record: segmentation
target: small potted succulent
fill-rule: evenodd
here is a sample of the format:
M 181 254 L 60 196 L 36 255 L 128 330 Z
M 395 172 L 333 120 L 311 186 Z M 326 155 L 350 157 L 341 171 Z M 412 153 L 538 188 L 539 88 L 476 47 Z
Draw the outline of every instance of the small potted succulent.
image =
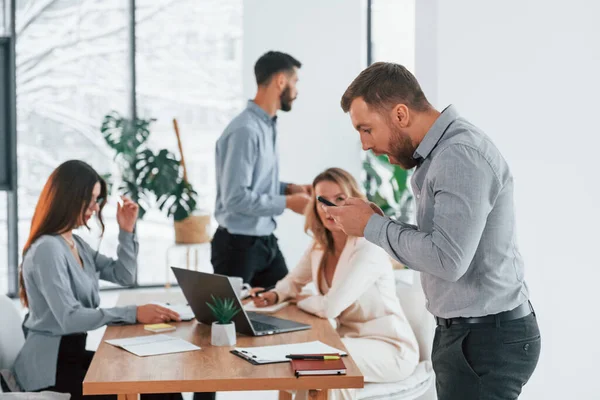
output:
M 236 343 L 236 334 L 235 323 L 231 320 L 241 311 L 234 299 L 228 299 L 216 298 L 211 295 L 213 303 L 208 302 L 206 303 L 216 320 L 212 325 L 211 332 L 211 344 L 214 346 L 234 346 Z

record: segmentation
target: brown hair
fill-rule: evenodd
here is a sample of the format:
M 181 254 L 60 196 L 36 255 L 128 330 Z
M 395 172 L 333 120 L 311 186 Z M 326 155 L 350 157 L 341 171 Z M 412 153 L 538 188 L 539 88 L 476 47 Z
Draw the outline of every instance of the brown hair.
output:
M 354 80 L 346 90 L 341 99 L 341 106 L 344 112 L 348 112 L 353 101 L 357 98 L 362 97 L 369 107 L 372 107 L 380 111 L 386 111 L 398 104 L 403 104 L 412 109 L 418 111 L 426 111 L 431 107 L 414 75 L 403 66 L 395 63 L 378 62 L 373 64 L 361 72 Z
M 311 234 L 315 240 L 314 249 L 323 250 L 323 256 L 319 267 L 318 276 L 317 288 L 320 292 L 320 282 L 323 269 L 327 261 L 328 257 L 333 256 L 335 251 L 332 232 L 325 228 L 325 227 L 317 211 L 317 206 L 316 195 L 313 195 L 310 203 L 305 212 L 306 219 L 305 226 L 305 232 Z M 366 200 L 365 196 L 361 191 L 358 184 L 352 175 L 348 172 L 340 168 L 330 168 L 320 173 L 312 182 L 313 194 L 318 183 L 326 181 L 332 182 L 337 184 L 347 196 Z
M 48 179 L 41 193 L 32 218 L 30 233 L 23 250 L 23 257 L 35 241 L 44 235 L 60 234 L 71 230 L 83 224 L 89 228 L 83 218 L 85 212 L 90 205 L 93 189 L 96 183 L 101 183 L 101 192 L 99 198 L 106 199 L 107 191 L 106 183 L 92 167 L 83 161 L 71 160 L 62 164 L 54 170 Z M 19 274 L 20 298 L 24 306 L 28 307 L 28 301 L 24 282 L 22 265 Z M 100 208 L 97 215 L 103 234 L 104 230 L 102 215 L 103 202 L 98 201 Z
M 300 68 L 302 64 L 295 58 L 288 54 L 276 51 L 269 51 L 259 58 L 254 67 L 256 80 L 259 86 L 269 84 L 273 76 L 281 72 L 293 73 L 294 68 Z

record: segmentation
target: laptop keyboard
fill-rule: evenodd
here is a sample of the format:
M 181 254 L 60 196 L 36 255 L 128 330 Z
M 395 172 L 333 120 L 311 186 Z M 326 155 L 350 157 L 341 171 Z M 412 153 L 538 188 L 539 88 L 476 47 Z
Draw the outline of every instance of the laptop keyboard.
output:
M 255 330 L 260 332 L 269 331 L 273 331 L 278 330 L 278 327 L 273 325 L 253 320 L 251 320 L 253 326 Z

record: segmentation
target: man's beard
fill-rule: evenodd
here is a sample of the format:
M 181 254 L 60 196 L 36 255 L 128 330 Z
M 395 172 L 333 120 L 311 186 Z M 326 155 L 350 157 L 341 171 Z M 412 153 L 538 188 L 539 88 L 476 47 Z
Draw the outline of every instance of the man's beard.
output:
M 292 104 L 295 99 L 291 97 L 291 90 L 289 85 L 287 85 L 285 89 L 283 91 L 280 96 L 280 101 L 281 105 L 280 109 L 285 112 L 289 112 L 292 108 Z
M 393 157 L 395 162 L 405 170 L 409 170 L 413 168 L 417 165 L 417 160 L 413 156 L 416 149 L 409 136 L 401 132 L 395 127 L 390 126 L 392 134 L 390 140 L 390 153 L 387 158 Z

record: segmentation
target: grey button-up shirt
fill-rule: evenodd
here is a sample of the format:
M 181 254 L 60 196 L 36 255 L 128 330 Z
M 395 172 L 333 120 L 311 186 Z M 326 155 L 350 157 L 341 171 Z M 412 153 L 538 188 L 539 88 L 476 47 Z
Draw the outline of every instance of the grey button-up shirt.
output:
M 217 191 L 215 211 L 215 217 L 220 226 L 227 228 L 230 233 L 257 236 L 268 236 L 276 229 L 275 216 L 282 214 L 285 209 L 286 201 L 284 194 L 287 184 L 279 181 L 278 152 L 276 138 L 276 117 L 271 117 L 261 108 L 250 100 L 246 109 L 229 124 L 217 142 L 216 147 L 216 175 Z
M 98 253 L 83 240 L 74 234 L 73 239 L 83 263 L 83 267 L 77 262 L 68 245 L 59 235 L 45 235 L 36 240 L 24 256 L 22 270 L 29 303 L 29 313 L 23 327 L 26 332 L 26 341 L 15 362 L 14 371 L 18 382 L 25 391 L 33 391 L 55 385 L 56 368 L 60 343 L 62 336 L 87 332 L 109 324 L 135 323 L 137 310 L 135 306 L 100 308 L 99 279 L 123 285 L 132 285 L 135 280 L 137 265 L 138 244 L 135 235 L 121 230 L 119 234 L 118 259 L 113 259 Z
M 513 177 L 505 160 L 490 139 L 479 129 L 461 117 L 452 105 L 443 111 L 417 148 L 414 156 L 419 162 L 412 180 L 417 206 L 417 227 L 375 215 L 370 218 L 364 233 L 368 240 L 382 247 L 396 259 L 411 268 L 422 272 L 422 283 L 429 311 L 436 316 L 447 318 L 484 316 L 512 309 L 528 300 L 528 290 L 523 277 L 523 261 L 517 247 L 513 198 Z

